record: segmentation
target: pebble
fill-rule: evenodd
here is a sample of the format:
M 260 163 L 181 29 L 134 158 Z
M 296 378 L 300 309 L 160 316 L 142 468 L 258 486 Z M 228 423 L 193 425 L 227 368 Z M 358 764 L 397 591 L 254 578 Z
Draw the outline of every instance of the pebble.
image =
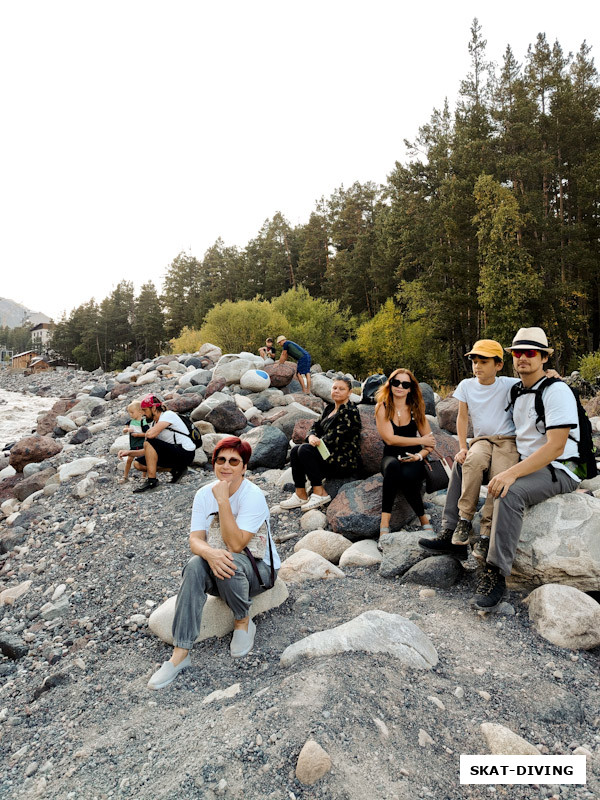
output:
M 428 733 L 423 729 L 419 729 L 418 742 L 419 746 L 424 747 L 428 745 L 433 745 L 434 741 Z
M 438 698 L 434 696 L 428 696 L 427 699 L 435 705 L 441 710 L 445 710 L 445 706 L 443 702 Z
M 478 690 L 477 693 L 480 697 L 486 701 L 490 701 L 491 700 L 491 696 L 487 691 L 483 690 Z
M 37 762 L 33 761 L 28 764 L 25 770 L 24 774 L 26 778 L 32 776 L 37 771 L 39 766 Z
M 427 599 L 432 598 L 436 596 L 436 590 L 431 588 L 424 588 L 419 591 L 419 597 L 423 599 Z
M 464 698 L 465 693 L 463 688 L 459 686 L 457 686 L 454 691 L 453 693 L 456 698 L 460 699 Z

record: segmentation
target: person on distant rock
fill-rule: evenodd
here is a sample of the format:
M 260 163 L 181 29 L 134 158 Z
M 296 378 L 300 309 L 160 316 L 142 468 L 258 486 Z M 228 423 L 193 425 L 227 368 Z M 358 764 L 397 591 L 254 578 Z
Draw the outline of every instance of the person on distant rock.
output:
M 274 345 L 274 341 L 272 337 L 267 337 L 265 341 L 265 346 L 259 347 L 259 355 L 264 359 L 271 358 L 269 359 L 275 360 L 276 356 L 276 351 Z
M 171 483 L 176 483 L 193 463 L 196 449 L 185 424 L 175 412 L 168 410 L 159 398 L 152 394 L 148 394 L 141 400 L 141 407 L 147 420 L 151 425 L 144 435 L 144 455 L 135 459 L 134 464 L 135 468 L 146 473 L 147 478 L 142 485 L 135 489 L 133 493 L 140 493 L 156 488 L 159 482 L 156 476 L 158 470 L 172 472 Z
M 183 570 L 183 581 L 178 594 L 172 628 L 174 647 L 172 655 L 150 679 L 148 686 L 156 690 L 167 686 L 179 672 L 192 664 L 189 653 L 200 631 L 202 614 L 207 594 L 220 596 L 234 613 L 234 631 L 229 651 L 234 658 L 246 656 L 253 648 L 256 626 L 249 616 L 252 597 L 272 587 L 281 562 L 270 535 L 268 506 L 262 490 L 245 478 L 248 463 L 252 452 L 249 444 L 236 437 L 227 437 L 219 442 L 212 457 L 216 480 L 200 488 L 194 498 L 191 523 L 190 548 L 193 554 Z
M 411 371 L 407 369 L 396 369 L 376 393 L 375 418 L 377 429 L 384 443 L 384 450 L 381 468 L 383 479 L 380 536 L 389 534 L 392 509 L 398 490 L 402 493 L 418 518 L 424 532 L 433 530 L 424 508 L 421 491 L 425 477 L 424 458 L 435 448 L 435 440 L 425 413 L 425 405 L 419 384 Z
M 520 536 L 525 509 L 556 495 L 575 491 L 580 480 L 577 474 L 580 437 L 577 406 L 573 393 L 565 383 L 557 381 L 541 387 L 541 382 L 548 377 L 544 367 L 553 351 L 548 345 L 547 336 L 541 327 L 520 328 L 507 351 L 512 354 L 514 368 L 520 378 L 512 411 L 516 435 L 516 444 L 520 459 L 517 463 L 494 476 L 488 484 L 488 492 L 495 499 L 489 546 L 485 564 L 472 602 L 475 608 L 488 612 L 497 610 L 505 596 L 506 578 L 510 575 Z M 545 418 L 540 418 L 536 410 L 535 391 L 537 387 L 541 388 L 541 399 Z
M 323 478 L 328 477 L 341 477 L 350 475 L 358 470 L 360 465 L 360 435 L 362 423 L 358 409 L 350 400 L 352 384 L 348 378 L 340 378 L 333 382 L 331 393 L 333 403 L 326 406 L 320 419 L 316 421 L 308 433 L 305 443 L 293 447 L 290 456 L 295 492 L 290 498 L 281 502 L 280 507 L 286 509 L 300 508 L 304 512 L 327 504 L 332 499 L 323 486 Z M 306 489 L 307 478 L 312 487 L 312 493 L 309 499 Z
M 129 433 L 129 450 L 121 450 L 117 453 L 119 459 L 127 457 L 123 476 L 120 482 L 123 483 L 128 480 L 130 469 L 135 457 L 139 456 L 141 450 L 143 450 L 145 439 L 144 435 L 149 428 L 148 424 L 139 401 L 134 401 L 127 406 L 127 412 L 131 415 L 127 424 L 123 429 L 123 433 Z
M 284 363 L 289 356 L 297 360 L 297 374 L 298 380 L 302 388 L 303 393 L 310 394 L 311 388 L 311 375 L 310 371 L 311 365 L 311 356 L 303 347 L 281 335 L 277 339 L 277 344 L 282 347 L 282 352 L 279 359 L 280 364 Z

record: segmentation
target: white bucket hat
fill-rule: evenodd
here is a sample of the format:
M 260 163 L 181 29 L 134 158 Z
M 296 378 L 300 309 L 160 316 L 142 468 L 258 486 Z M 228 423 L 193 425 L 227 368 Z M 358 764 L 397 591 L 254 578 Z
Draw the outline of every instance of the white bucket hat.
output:
M 509 352 L 515 349 L 534 349 L 542 351 L 549 355 L 553 353 L 554 349 L 549 347 L 547 337 L 543 329 L 538 327 L 532 327 L 528 328 L 520 328 L 514 338 L 511 346 L 504 349 Z

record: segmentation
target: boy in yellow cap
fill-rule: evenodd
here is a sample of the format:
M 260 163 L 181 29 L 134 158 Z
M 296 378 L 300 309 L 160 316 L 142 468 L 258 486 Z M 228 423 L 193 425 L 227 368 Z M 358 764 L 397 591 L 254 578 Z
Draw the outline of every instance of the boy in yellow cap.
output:
M 453 395 L 460 401 L 456 425 L 460 449 L 455 458 L 455 464 L 450 482 L 442 520 L 442 533 L 434 539 L 420 539 L 420 546 L 431 552 L 453 552 L 462 559 L 467 557 L 467 545 L 472 538 L 472 520 L 476 512 L 479 495 L 486 472 L 488 480 L 517 463 L 519 458 L 515 442 L 515 427 L 509 405 L 511 387 L 520 379 L 497 375 L 503 365 L 503 349 L 499 342 L 492 340 L 478 340 L 466 355 L 471 360 L 474 377 L 461 381 Z M 472 550 L 475 556 L 485 560 L 492 523 L 493 498 L 488 496 L 481 514 L 480 538 Z M 473 426 L 474 438 L 467 444 L 467 432 L 469 413 Z

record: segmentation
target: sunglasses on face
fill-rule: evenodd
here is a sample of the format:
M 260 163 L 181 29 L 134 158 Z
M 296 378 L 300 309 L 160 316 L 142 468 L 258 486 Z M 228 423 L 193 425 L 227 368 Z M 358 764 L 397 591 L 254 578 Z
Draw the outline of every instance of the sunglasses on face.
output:
M 404 389 L 410 389 L 412 385 L 412 381 L 401 381 L 396 378 L 391 378 L 389 381 L 390 386 L 395 387 L 401 387 Z
M 514 357 L 519 358 L 523 356 L 527 358 L 532 359 L 536 357 L 540 351 L 533 349 L 513 349 L 512 353 Z
M 230 466 L 235 467 L 239 466 L 242 462 L 242 459 L 237 457 L 232 457 L 228 459 L 223 456 L 217 456 L 214 462 L 218 465 L 223 465 L 229 463 Z

